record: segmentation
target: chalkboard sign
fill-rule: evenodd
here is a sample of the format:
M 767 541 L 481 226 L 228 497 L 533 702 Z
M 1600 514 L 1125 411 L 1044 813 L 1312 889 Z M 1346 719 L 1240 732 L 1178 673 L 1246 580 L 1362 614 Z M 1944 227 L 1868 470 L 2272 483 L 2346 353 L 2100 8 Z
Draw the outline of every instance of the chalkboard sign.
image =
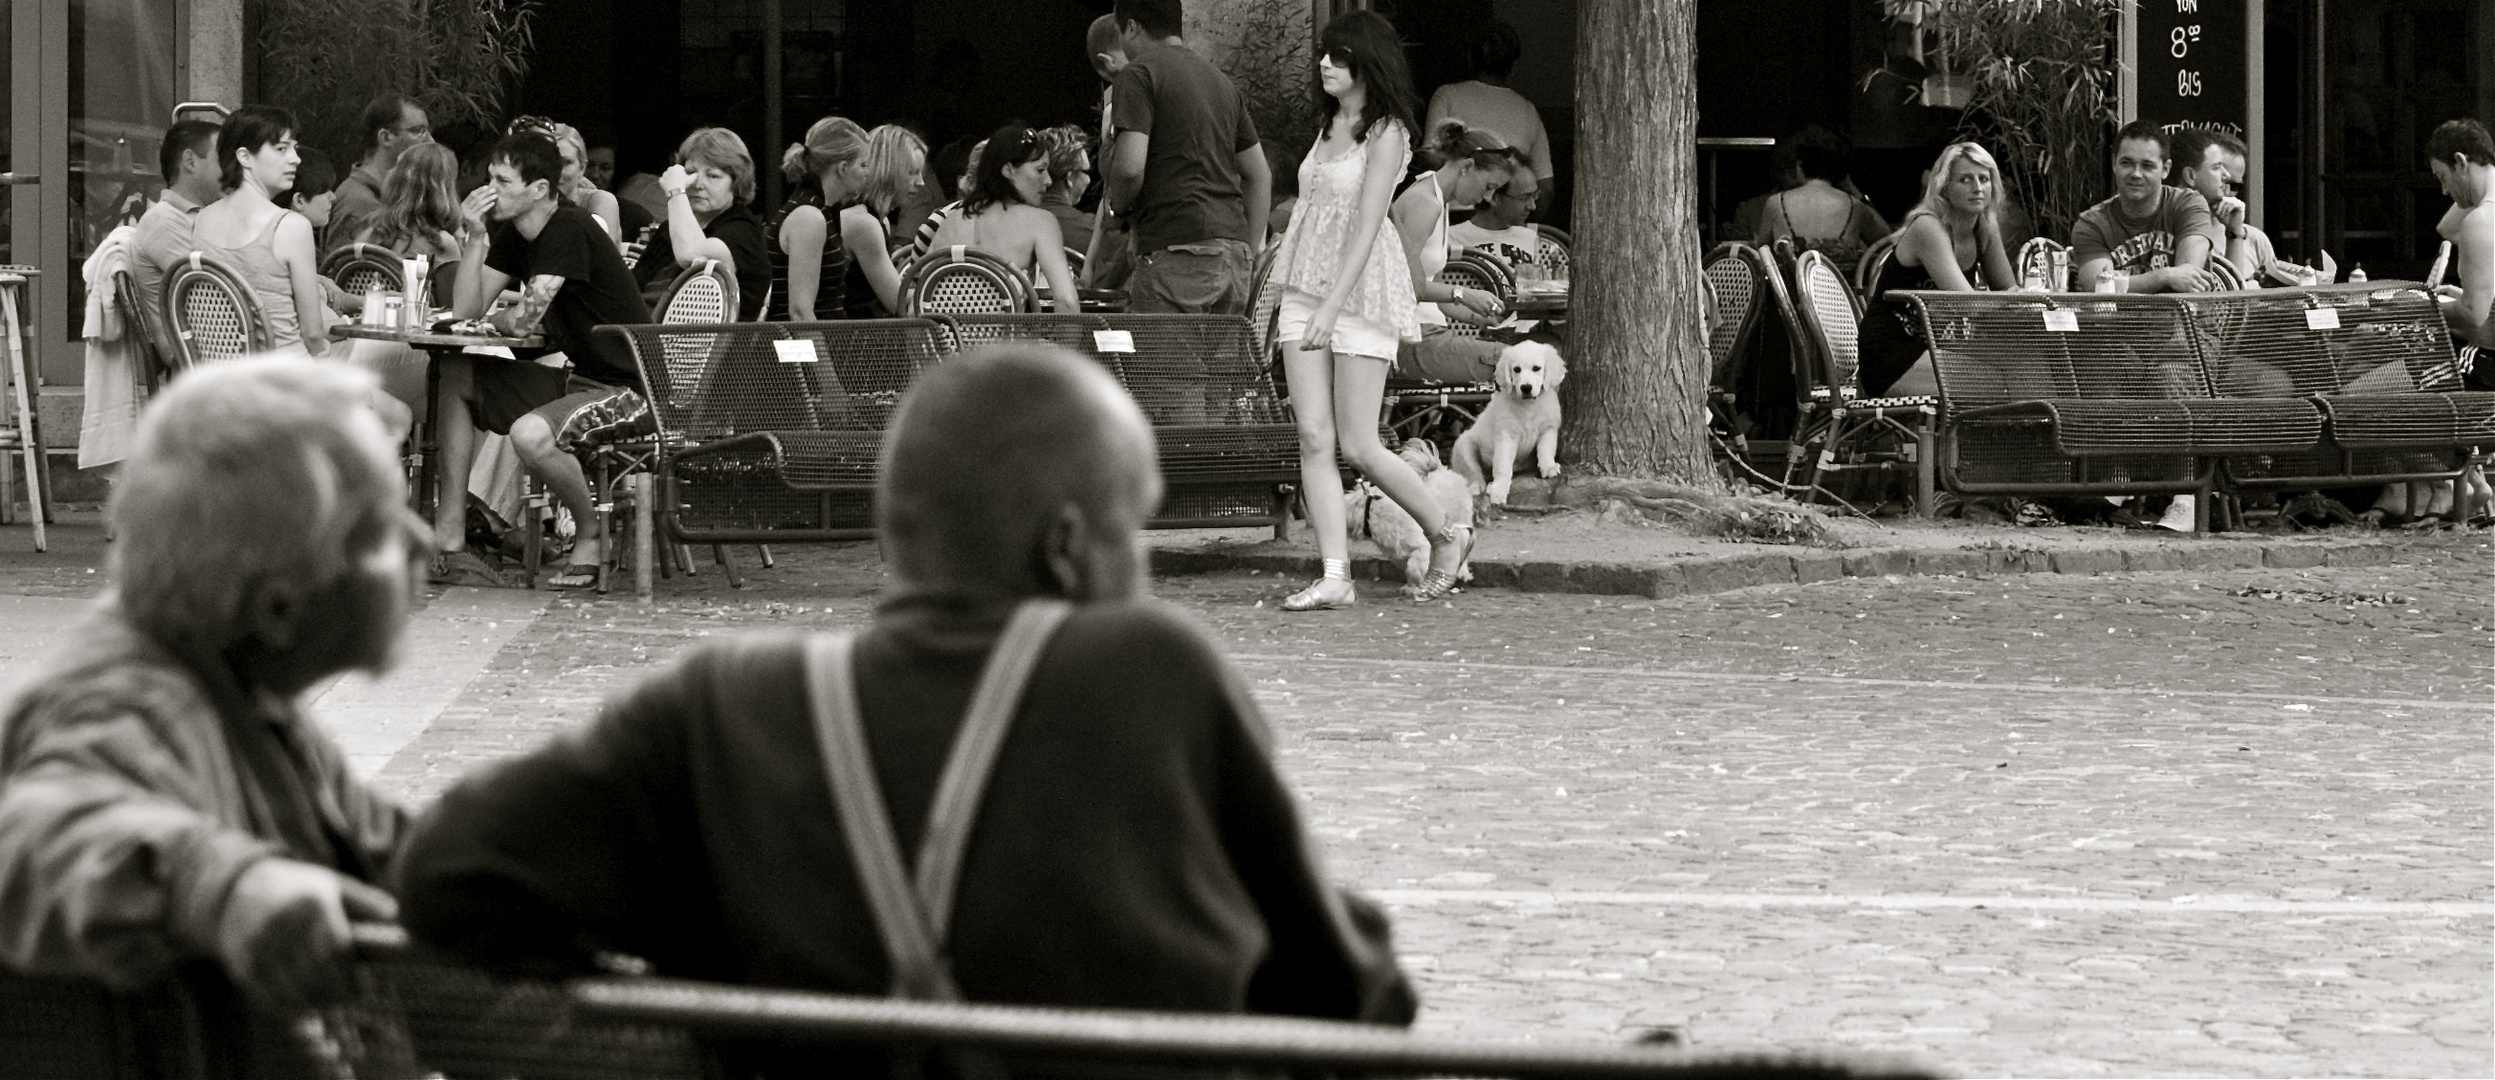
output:
M 2136 7 L 2136 116 L 2172 130 L 2185 125 L 2222 129 L 2241 138 L 2248 135 L 2250 112 L 2247 47 L 2248 13 L 2246 0 L 2139 0 Z

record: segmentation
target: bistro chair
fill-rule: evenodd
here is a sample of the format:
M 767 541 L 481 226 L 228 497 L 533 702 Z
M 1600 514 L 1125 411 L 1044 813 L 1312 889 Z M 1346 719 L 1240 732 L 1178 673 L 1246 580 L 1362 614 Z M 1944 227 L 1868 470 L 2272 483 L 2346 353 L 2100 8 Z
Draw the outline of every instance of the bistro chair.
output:
M 203 252 L 193 251 L 170 270 L 163 284 L 162 309 L 175 353 L 168 358 L 175 367 L 186 368 L 203 362 L 240 357 L 272 348 L 272 340 L 257 295 L 228 264 Z
M 1435 441 L 1442 456 L 1451 453 L 1453 442 L 1478 416 L 1497 392 L 1494 383 L 1451 383 L 1394 377 L 1390 372 L 1386 397 L 1386 424 L 1393 437 L 1387 445 L 1399 445 L 1403 439 L 1418 437 Z M 1438 277 L 1438 281 L 1488 292 L 1510 303 L 1516 296 L 1513 275 L 1504 259 L 1485 251 L 1468 250 L 1452 256 Z M 1460 337 L 1479 338 L 1483 329 L 1460 319 L 1449 318 L 1449 330 Z
M 654 322 L 663 325 L 712 325 L 736 322 L 741 300 L 736 280 L 714 259 L 687 268 L 671 283 L 655 314 Z M 671 336 L 664 339 L 669 370 L 701 370 L 712 362 L 715 341 L 691 335 Z M 714 561 L 726 572 L 733 588 L 743 585 L 724 544 L 712 544 Z M 647 467 L 646 455 L 634 455 L 628 460 L 619 460 L 613 472 L 618 479 Z M 670 544 L 676 567 L 690 577 L 694 572 L 689 553 L 682 545 Z M 768 546 L 757 545 L 760 562 L 766 569 L 776 565 Z M 766 293 L 763 310 L 768 310 L 769 297 Z M 620 546 L 609 543 L 610 550 L 620 550 Z
M 2223 254 L 2212 252 L 2208 257 L 2206 268 L 2217 280 L 2217 291 L 2232 292 L 2246 290 L 2248 279 L 2243 270 Z
M 319 271 L 350 295 L 362 295 L 375 288 L 396 293 L 404 289 L 403 253 L 385 246 L 358 242 L 335 250 L 322 259 Z
M 1504 302 L 1512 302 L 1517 295 L 1513 273 L 1506 262 L 1495 255 L 1477 250 L 1467 250 L 1451 257 L 1438 277 L 1439 282 L 1489 292 Z M 1479 338 L 1483 328 L 1452 317 L 1449 321 L 1450 330 L 1459 336 Z
M 1555 280 L 1566 280 L 1570 277 L 1571 257 L 1571 238 L 1568 232 L 1547 224 L 1535 224 L 1535 228 L 1540 237 L 1538 260 L 1546 277 Z
M 124 333 L 132 348 L 143 401 L 153 396 L 176 372 L 168 360 L 172 354 L 152 309 L 138 299 L 134 280 L 125 268 L 114 272 L 114 301 L 124 327 Z
M 2056 252 L 2067 255 L 2068 247 L 2048 237 L 2038 236 L 2021 245 L 2016 256 L 2014 270 L 2019 281 L 2044 280 L 2049 290 L 2061 284 L 2052 280 L 2049 271 L 2051 260 Z
M 904 278 L 901 300 L 903 317 L 921 317 L 931 314 L 1007 314 L 1033 311 L 1033 288 L 1023 274 L 986 251 L 961 244 L 931 251 L 912 264 Z
M 1786 485 L 1814 496 L 1825 491 L 1823 473 L 1864 470 L 1886 472 L 1904 466 L 1916 471 L 1915 502 L 1918 513 L 1929 517 L 1933 503 L 1933 442 L 1938 403 L 1933 397 L 1861 398 L 1857 379 L 1860 309 L 1858 301 L 1833 265 L 1819 252 L 1804 252 L 1790 261 L 1803 338 L 1796 353 L 1808 353 L 1809 361 L 1797 366 L 1808 378 L 1789 464 L 1801 467 L 1799 483 L 1789 469 Z
M 1894 232 L 1875 241 L 1867 248 L 1854 269 L 1853 286 L 1855 293 L 1866 300 L 1870 299 L 1878 288 L 1881 276 L 1893 257 L 1900 233 Z
M 1280 290 L 1268 287 L 1280 241 L 1276 239 L 1267 243 L 1259 253 L 1251 277 L 1249 318 L 1252 344 L 1259 362 L 1267 368 L 1276 387 L 1281 387 L 1283 382 L 1279 365 L 1281 343 L 1276 340 Z
M 1705 322 L 1710 363 L 1707 389 L 1710 424 L 1728 476 L 1749 469 L 1747 427 L 1738 410 L 1739 397 L 1732 380 L 1741 358 L 1749 351 L 1760 314 L 1759 303 L 1762 293 L 1750 260 L 1742 256 L 1748 245 L 1735 241 L 1719 244 L 1704 260 L 1701 278 L 1708 304 Z

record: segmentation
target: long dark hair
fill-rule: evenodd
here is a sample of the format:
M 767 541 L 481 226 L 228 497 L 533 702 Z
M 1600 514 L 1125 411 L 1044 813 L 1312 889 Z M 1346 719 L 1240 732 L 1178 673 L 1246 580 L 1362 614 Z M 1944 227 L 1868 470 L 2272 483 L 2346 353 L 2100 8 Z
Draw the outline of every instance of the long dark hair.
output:
M 964 217 L 976 216 L 991 206 L 1016 204 L 1024 200 L 1004 174 L 1006 169 L 1023 165 L 1046 155 L 1047 149 L 1033 128 L 1018 126 L 1008 126 L 999 129 L 987 140 L 978 160 L 971 190 L 962 195 Z
M 1417 138 L 1420 103 L 1399 35 L 1389 20 L 1373 11 L 1358 8 L 1336 18 L 1325 27 L 1319 41 L 1319 56 L 1332 58 L 1337 65 L 1348 69 L 1366 90 L 1362 111 L 1351 129 L 1355 141 L 1362 141 L 1380 120 L 1400 122 L 1409 138 Z M 1321 83 L 1314 98 L 1318 113 L 1328 125 L 1341 105 L 1323 91 Z

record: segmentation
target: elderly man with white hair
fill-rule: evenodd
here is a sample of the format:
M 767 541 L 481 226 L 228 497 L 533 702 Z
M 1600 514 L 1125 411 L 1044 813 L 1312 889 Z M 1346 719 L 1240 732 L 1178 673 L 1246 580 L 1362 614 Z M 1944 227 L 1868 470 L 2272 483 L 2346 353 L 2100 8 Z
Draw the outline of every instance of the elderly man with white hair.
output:
M 1151 432 L 1137 406 L 1098 365 L 1053 346 L 1026 343 L 953 360 L 929 372 L 902 402 L 884 448 L 877 506 L 893 589 L 856 635 L 791 635 L 704 646 L 610 704 L 595 721 L 454 786 L 419 825 L 397 870 L 407 928 L 419 939 L 488 965 L 538 971 L 584 970 L 599 950 L 642 956 L 664 975 L 845 992 L 1024 1004 L 1293 1014 L 1405 1024 L 1415 1008 L 1377 911 L 1333 887 L 1272 755 L 1265 720 L 1211 637 L 1184 616 L 1145 599 L 1138 530 L 1161 495 Z M 729 1075 L 883 1075 L 880 1051 L 726 1048 Z
M 373 883 L 397 852 L 406 814 L 352 776 L 338 747 L 297 709 L 296 698 L 322 678 L 351 669 L 379 670 L 390 664 L 411 603 L 426 525 L 409 512 L 393 443 L 370 406 L 377 389 L 371 376 L 346 365 L 270 357 L 207 366 L 185 374 L 152 403 L 114 495 L 114 588 L 0 715 L 0 963 L 29 974 L 83 977 L 125 991 L 176 978 L 216 999 L 231 1000 L 230 980 L 275 1021 L 344 992 L 350 919 L 394 919 L 395 903 Z

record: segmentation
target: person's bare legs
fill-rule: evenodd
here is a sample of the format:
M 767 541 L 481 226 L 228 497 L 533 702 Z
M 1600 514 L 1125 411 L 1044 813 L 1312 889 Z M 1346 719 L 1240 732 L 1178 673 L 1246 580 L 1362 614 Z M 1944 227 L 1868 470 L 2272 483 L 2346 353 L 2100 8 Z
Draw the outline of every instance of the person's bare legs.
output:
M 1430 565 L 1433 577 L 1442 574 L 1452 575 L 1463 562 L 1462 540 L 1443 538 L 1447 519 L 1416 471 L 1381 443 L 1377 435 L 1389 362 L 1377 358 L 1339 353 L 1333 366 L 1336 437 L 1346 458 L 1370 481 L 1407 512 L 1432 540 Z M 1419 590 L 1425 583 L 1412 581 L 1411 586 Z
M 595 512 L 594 499 L 585 472 L 576 456 L 558 448 L 551 425 L 544 417 L 532 412 L 514 421 L 508 438 L 529 474 L 547 485 L 553 496 L 570 511 L 577 528 L 574 548 L 567 562 L 574 566 L 595 566 L 603 563 L 603 522 Z M 526 522 L 523 527 L 536 527 L 536 522 Z
M 434 404 L 435 432 L 437 447 L 434 528 L 437 551 L 446 555 L 464 550 L 466 534 L 466 497 L 478 432 L 473 416 L 474 383 L 473 362 L 463 357 L 446 357 L 439 362 L 437 399 Z
M 1348 578 L 1348 534 L 1341 479 L 1336 462 L 1337 426 L 1333 409 L 1335 362 L 1329 350 L 1303 350 L 1296 341 L 1283 344 L 1284 369 L 1300 443 L 1301 494 L 1327 575 L 1319 582 L 1285 600 L 1285 610 L 1303 610 L 1349 604 L 1355 595 Z

